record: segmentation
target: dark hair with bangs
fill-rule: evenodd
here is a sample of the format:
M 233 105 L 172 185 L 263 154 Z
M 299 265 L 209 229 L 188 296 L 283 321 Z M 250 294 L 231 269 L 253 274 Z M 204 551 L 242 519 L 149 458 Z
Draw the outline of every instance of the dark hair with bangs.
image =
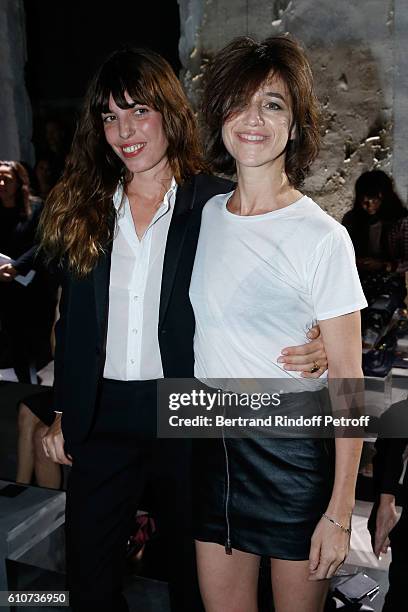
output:
M 122 162 L 106 141 L 101 113 L 109 111 L 109 98 L 111 93 L 118 107 L 125 108 L 131 107 L 124 96 L 126 91 L 134 102 L 147 105 L 161 113 L 163 126 L 168 142 L 167 157 L 177 183 L 181 184 L 193 175 L 205 170 L 195 118 L 180 83 L 171 67 L 165 59 L 151 50 L 127 47 L 114 52 L 100 67 L 91 81 L 85 96 L 83 108 L 62 178 L 49 195 L 42 215 L 40 227 L 43 247 L 50 259 L 67 255 L 68 266 L 80 276 L 90 272 L 112 236 L 115 212 L 111 199 L 120 180 L 127 184 L 132 177 Z
M 361 212 L 361 216 L 367 218 L 367 215 L 362 208 L 362 204 L 365 197 L 372 198 L 379 198 L 381 202 L 377 216 L 383 220 L 393 222 L 407 215 L 407 210 L 394 188 L 393 180 L 383 170 L 372 170 L 364 172 L 360 175 L 355 184 L 355 197 L 353 205 L 353 211 L 357 214 Z
M 296 135 L 294 139 L 289 140 L 286 149 L 285 170 L 291 184 L 296 188 L 301 185 L 312 163 L 318 154 L 320 141 L 319 128 L 319 112 L 317 99 L 314 92 L 312 72 L 304 51 L 294 39 L 288 36 L 276 36 L 258 42 L 249 37 L 238 37 L 217 53 L 206 72 L 203 102 L 203 111 L 209 131 L 208 138 L 208 160 L 213 169 L 228 174 L 233 174 L 235 170 L 235 161 L 225 148 L 222 138 L 222 126 L 231 114 L 245 107 L 259 87 L 273 76 L 279 76 L 283 81 L 290 96 Z
M 347 228 L 353 243 L 357 257 L 366 257 L 371 251 L 369 246 L 370 242 L 370 231 L 371 223 L 380 220 L 383 226 L 380 243 L 384 258 L 398 257 L 395 253 L 392 255 L 389 242 L 390 230 L 399 226 L 395 224 L 408 215 L 408 211 L 395 190 L 392 178 L 381 170 L 371 170 L 361 174 L 355 184 L 355 197 L 352 208 L 343 217 L 342 224 Z M 362 205 L 365 198 L 380 198 L 380 205 L 375 217 L 371 217 Z M 405 246 L 402 242 L 396 246 L 397 252 Z

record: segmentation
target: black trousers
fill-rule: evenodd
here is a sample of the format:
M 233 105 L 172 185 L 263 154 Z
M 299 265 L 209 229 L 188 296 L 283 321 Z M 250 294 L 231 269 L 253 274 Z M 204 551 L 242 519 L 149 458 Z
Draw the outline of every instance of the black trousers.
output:
M 392 557 L 389 569 L 389 589 L 386 595 L 383 608 L 383 612 L 399 612 L 403 609 L 402 604 L 407 599 L 406 590 L 408 575 L 408 508 L 404 507 L 400 520 L 390 534 Z
M 127 611 L 128 607 L 122 592 L 126 542 L 131 532 L 133 518 L 146 485 L 153 489 L 157 503 L 155 514 L 159 534 L 163 542 L 172 612 L 196 612 L 201 610 L 192 537 L 191 496 L 191 440 L 156 440 L 156 381 L 127 382 L 103 381 L 101 396 L 92 432 L 86 441 L 66 449 L 73 455 L 73 464 L 68 484 L 66 518 L 67 572 L 72 607 L 76 612 L 95 610 L 102 612 L 116 612 Z

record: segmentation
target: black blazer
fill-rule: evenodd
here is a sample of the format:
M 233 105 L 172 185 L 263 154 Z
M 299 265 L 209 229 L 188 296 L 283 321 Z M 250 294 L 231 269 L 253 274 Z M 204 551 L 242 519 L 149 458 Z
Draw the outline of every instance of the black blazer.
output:
M 403 494 L 399 499 L 402 504 L 408 504 L 408 471 L 404 474 L 404 478 L 401 487 L 399 483 L 404 467 L 403 455 L 408 444 L 408 439 L 396 438 L 378 438 L 375 444 L 376 454 L 373 459 L 374 476 L 374 486 L 376 494 L 387 493 L 397 496 Z
M 32 253 L 32 248 L 35 243 L 37 227 L 42 209 L 42 205 L 34 205 L 30 216 L 26 219 L 19 219 L 6 235 L 4 234 L 5 228 L 1 226 L 0 239 L 0 252 L 7 255 L 17 261 L 28 251 Z M 4 220 L 4 212 L 0 204 L 0 227 Z
M 392 404 L 381 416 L 378 423 L 378 437 L 375 445 L 376 453 L 373 459 L 373 481 L 376 494 L 387 493 L 397 496 L 402 492 L 402 498 L 401 503 L 408 504 L 408 469 L 406 472 L 403 480 L 402 487 L 398 484 L 404 468 L 403 455 L 408 443 L 408 400 L 406 399 L 399 402 Z M 405 437 L 397 438 L 397 434 Z
M 404 467 L 403 456 L 404 452 L 408 444 L 408 439 L 394 438 L 383 438 L 379 437 L 376 442 L 376 454 L 373 459 L 374 503 L 369 517 L 367 526 L 370 533 L 373 547 L 375 542 L 376 525 L 376 521 L 380 498 L 381 493 L 388 493 L 396 496 L 396 503 L 403 507 L 403 511 L 400 519 L 397 525 L 390 533 L 390 538 L 393 546 L 398 545 L 403 546 L 408 536 L 408 473 L 406 472 L 401 486 L 399 482 Z
M 54 408 L 63 412 L 62 423 L 64 437 L 69 446 L 85 439 L 92 425 L 94 411 L 104 367 L 108 312 L 111 249 L 102 256 L 94 270 L 87 277 L 79 279 L 68 273 L 63 273 L 60 312 L 61 316 L 56 328 L 55 380 L 54 385 L 55 400 Z M 234 186 L 230 181 L 213 176 L 197 175 L 178 188 L 174 210 L 168 234 L 164 260 L 160 301 L 158 333 L 164 377 L 192 377 L 194 369 L 193 340 L 195 325 L 193 312 L 189 298 L 189 287 L 200 227 L 202 207 L 214 194 L 230 192 Z

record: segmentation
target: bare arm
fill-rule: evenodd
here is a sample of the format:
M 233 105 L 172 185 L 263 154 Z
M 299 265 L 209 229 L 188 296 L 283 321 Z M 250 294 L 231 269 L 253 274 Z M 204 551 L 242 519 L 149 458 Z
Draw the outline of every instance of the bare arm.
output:
M 326 350 L 328 362 L 329 379 L 362 379 L 363 375 L 361 367 L 361 340 L 360 313 L 356 312 L 320 322 L 321 332 Z M 345 527 L 349 527 L 355 500 L 355 488 L 362 446 L 362 439 L 350 438 L 336 438 L 335 445 L 336 450 L 335 477 L 331 498 L 326 511 L 327 515 Z M 349 535 L 340 528 L 323 517 L 318 524 L 313 536 L 310 557 L 311 579 L 321 579 L 332 576 L 337 568 L 344 560 L 349 548 Z

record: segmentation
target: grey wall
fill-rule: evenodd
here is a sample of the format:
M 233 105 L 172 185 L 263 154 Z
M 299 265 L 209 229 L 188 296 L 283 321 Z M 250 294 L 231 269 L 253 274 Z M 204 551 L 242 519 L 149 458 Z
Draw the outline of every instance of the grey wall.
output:
M 289 32 L 301 41 L 306 49 L 314 71 L 317 92 L 322 105 L 323 148 L 303 189 L 338 219 L 351 205 L 354 183 L 362 171 L 378 167 L 393 175 L 401 195 L 406 199 L 408 182 L 405 147 L 408 135 L 407 108 L 408 63 L 406 59 L 408 48 L 408 6 L 406 0 L 325 0 L 187 0 L 178 0 L 180 5 L 181 25 L 180 54 L 183 67 L 182 76 L 191 100 L 196 104 L 199 98 L 202 73 L 206 61 L 235 35 L 249 35 L 259 38 Z
M 0 106 L 0 159 L 17 160 L 22 160 L 33 163 L 33 149 L 31 143 L 32 126 L 31 107 L 25 86 L 24 77 L 24 70 L 26 59 L 25 21 L 23 0 L 0 0 L 0 81 L 1 85 Z

